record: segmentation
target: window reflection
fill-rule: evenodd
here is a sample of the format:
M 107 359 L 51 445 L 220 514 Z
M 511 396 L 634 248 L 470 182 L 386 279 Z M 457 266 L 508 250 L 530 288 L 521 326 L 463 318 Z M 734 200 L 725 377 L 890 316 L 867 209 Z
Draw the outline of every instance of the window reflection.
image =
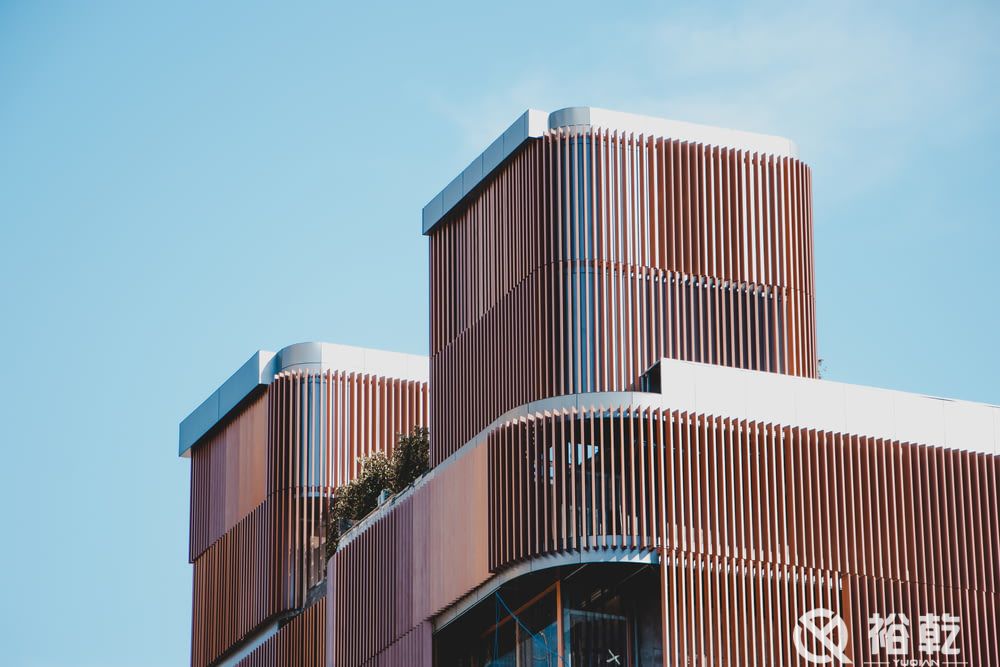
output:
M 435 665 L 453 667 L 499 667 L 620 665 L 625 666 L 654 664 L 662 659 L 660 630 L 659 571 L 657 566 L 625 564 L 594 564 L 581 566 L 557 568 L 525 576 L 504 585 L 495 593 L 443 628 L 435 637 Z
M 516 609 L 510 609 L 501 593 L 494 597 L 499 620 L 482 634 L 480 644 L 479 664 L 492 666 L 515 667 L 525 666 L 556 667 L 559 663 L 559 654 L 555 586 L 551 586 L 539 599 L 533 600 Z

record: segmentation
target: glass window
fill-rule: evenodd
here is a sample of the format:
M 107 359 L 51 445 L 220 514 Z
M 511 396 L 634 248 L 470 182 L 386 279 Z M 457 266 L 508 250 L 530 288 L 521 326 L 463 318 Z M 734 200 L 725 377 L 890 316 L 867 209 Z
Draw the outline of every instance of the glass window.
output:
M 611 665 L 632 666 L 655 664 L 662 660 L 659 566 L 626 564 L 592 564 L 583 566 L 555 568 L 522 577 L 506 584 L 493 596 L 481 602 L 441 630 L 435 637 L 435 664 L 444 667 L 551 667 Z

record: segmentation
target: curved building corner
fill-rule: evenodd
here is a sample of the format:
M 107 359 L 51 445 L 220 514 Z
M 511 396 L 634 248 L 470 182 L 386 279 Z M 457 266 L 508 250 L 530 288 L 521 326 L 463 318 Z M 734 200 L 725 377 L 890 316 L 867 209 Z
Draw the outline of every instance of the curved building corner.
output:
M 190 557 L 195 579 L 192 664 L 290 667 L 552 665 L 806 665 L 798 620 L 820 609 L 842 624 L 839 664 L 871 664 L 870 621 L 904 616 L 916 625 L 928 618 L 961 620 L 948 645 L 967 665 L 1000 665 L 1000 545 L 1000 408 L 818 379 L 811 172 L 789 139 L 585 107 L 527 111 L 423 208 L 422 228 L 430 247 L 430 348 L 427 358 L 312 343 L 254 356 L 181 424 L 180 447 L 192 462 Z M 430 471 L 345 532 L 328 560 L 322 528 L 333 492 L 358 474 L 358 457 L 392 448 L 395 437 L 416 425 L 430 425 Z

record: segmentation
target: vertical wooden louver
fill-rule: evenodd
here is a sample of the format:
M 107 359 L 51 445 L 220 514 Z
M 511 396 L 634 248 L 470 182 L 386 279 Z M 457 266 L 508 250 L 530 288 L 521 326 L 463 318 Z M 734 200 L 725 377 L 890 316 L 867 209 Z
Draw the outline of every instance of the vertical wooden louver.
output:
M 552 553 L 621 546 L 627 549 L 664 549 L 813 568 L 843 573 L 996 593 L 1000 575 L 997 512 L 998 457 L 859 436 L 655 409 L 590 410 L 531 416 L 508 423 L 490 434 L 491 569 L 496 570 L 524 559 Z
M 276 634 L 271 637 L 238 662 L 236 667 L 323 667 L 325 655 L 326 599 L 322 598 L 295 617 Z
M 799 615 L 817 606 L 840 610 L 851 626 L 852 654 L 865 655 L 870 614 L 904 613 L 915 622 L 922 613 L 949 613 L 965 620 L 958 648 L 976 664 L 998 664 L 1000 550 L 997 505 L 1000 458 L 867 437 L 647 408 L 643 409 L 567 411 L 514 421 L 490 434 L 491 568 L 499 571 L 517 561 L 553 553 L 621 548 L 658 551 L 663 566 L 666 664 L 805 665 L 790 643 Z
M 460 594 L 480 595 L 491 578 L 547 558 L 596 561 L 639 553 L 660 559 L 663 665 L 805 665 L 792 646 L 792 631 L 801 613 L 818 606 L 840 611 L 850 628 L 849 656 L 861 661 L 870 613 L 953 613 L 966 620 L 959 650 L 971 664 L 1000 664 L 997 616 L 1000 567 L 998 488 L 1000 457 L 880 438 L 651 407 L 568 408 L 546 412 L 532 402 L 560 395 L 639 390 L 642 373 L 663 357 L 809 377 L 817 376 L 810 171 L 796 159 L 639 135 L 580 129 L 554 132 L 527 143 L 430 231 L 432 432 L 432 462 L 441 466 L 413 492 L 356 531 L 329 563 L 329 666 L 430 664 L 421 629 Z M 420 504 L 445 488 L 462 490 L 470 500 L 445 506 Z M 527 412 L 484 431 L 495 420 L 519 406 Z M 402 641 L 413 642 L 408 655 L 398 652 Z M 485 498 L 473 482 L 487 479 Z M 442 591 L 420 603 L 428 588 Z M 485 537 L 488 553 L 474 551 Z
M 487 449 L 478 448 L 436 471 L 434 475 L 356 537 L 342 544 L 329 563 L 327 596 L 331 616 L 329 665 L 430 665 L 430 619 L 489 577 L 487 496 L 490 485 L 487 478 Z
M 495 173 L 479 194 L 430 232 L 431 378 L 436 396 L 430 421 L 434 435 L 432 462 L 440 462 L 496 418 L 515 406 L 560 394 L 631 390 L 653 362 L 666 357 L 814 377 L 817 370 L 815 332 L 810 171 L 796 159 L 646 136 L 593 130 L 573 133 L 558 130 L 532 142 Z
M 268 405 L 266 393 L 262 392 L 251 400 L 213 434 L 191 450 L 190 532 L 189 558 L 192 563 L 212 544 L 263 502 L 266 497 L 265 475 L 266 466 Z
M 389 648 L 456 598 L 516 564 L 545 556 L 603 551 L 611 561 L 623 552 L 657 553 L 663 570 L 664 665 L 805 665 L 792 645 L 792 631 L 800 614 L 819 606 L 840 611 L 850 627 L 852 656 L 866 651 L 869 614 L 903 613 L 916 620 L 924 612 L 957 614 L 964 620 L 959 649 L 969 664 L 999 664 L 1000 518 L 997 505 L 1000 457 L 869 437 L 647 407 L 537 412 L 503 424 L 442 469 L 455 477 L 435 476 L 343 547 L 331 562 L 329 603 L 336 613 L 331 662 L 339 667 L 370 664 L 392 665 L 423 664 L 402 659 Z M 478 474 L 488 478 L 487 507 L 472 514 L 436 507 L 414 510 L 420 500 L 452 484 L 475 504 Z M 413 602 L 443 570 L 451 577 L 449 590 L 431 605 Z M 471 556 L 484 537 L 475 530 L 481 522 L 488 524 L 488 564 Z M 482 565 L 460 577 L 459 563 Z
M 428 400 L 426 383 L 351 372 L 327 371 L 323 372 L 285 372 L 276 376 L 270 386 L 192 449 L 191 555 L 194 566 L 192 637 L 192 666 L 201 667 L 212 664 L 269 623 L 294 615 L 308 604 L 312 590 L 325 579 L 325 521 L 333 491 L 359 474 L 358 458 L 377 452 L 391 453 L 397 436 L 427 423 Z M 278 655 L 291 640 L 281 639 L 296 624 L 297 618 L 285 626 L 268 645 L 276 648 L 260 651 L 261 656 Z
M 196 446 L 192 454 L 191 556 L 195 569 L 192 665 L 207 667 L 250 645 L 250 638 L 277 623 L 281 628 L 241 660 L 240 667 L 432 667 L 434 627 L 454 619 L 453 632 L 464 632 L 493 590 L 539 568 L 623 560 L 659 568 L 662 664 L 728 667 L 806 665 L 791 639 L 800 614 L 820 606 L 840 613 L 849 630 L 846 654 L 856 665 L 870 662 L 867 621 L 872 614 L 953 614 L 962 618 L 959 665 L 1000 665 L 1000 456 L 816 428 L 750 419 L 680 410 L 641 377 L 657 360 L 672 358 L 809 378 L 817 376 L 810 168 L 795 158 L 577 126 L 526 140 L 430 230 L 430 403 L 427 384 L 342 372 L 285 372 Z M 432 470 L 345 534 L 332 558 L 324 562 L 323 528 L 329 497 L 360 472 L 360 458 L 391 450 L 397 436 L 430 418 Z M 556 642 L 573 635 L 558 619 Z

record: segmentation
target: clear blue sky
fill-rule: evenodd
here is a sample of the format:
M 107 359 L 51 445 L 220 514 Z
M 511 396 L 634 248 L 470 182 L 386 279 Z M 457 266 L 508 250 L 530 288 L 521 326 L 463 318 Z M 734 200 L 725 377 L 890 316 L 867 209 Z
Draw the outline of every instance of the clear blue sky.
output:
M 998 315 L 999 15 L 997 3 L 811 3 L 717 5 L 503 2 L 367 7 L 373 3 L 121 2 L 20 2 L 0 0 L 0 341 L 4 355 L 0 402 L 2 535 L 0 542 L 0 664 L 13 665 L 176 666 L 188 662 L 191 570 L 186 562 L 188 462 L 176 457 L 177 422 L 255 350 L 315 339 L 423 353 L 427 344 L 426 243 L 419 233 L 420 207 L 524 109 L 592 105 L 789 136 L 814 169 L 820 349 L 832 379 L 1000 403 Z

